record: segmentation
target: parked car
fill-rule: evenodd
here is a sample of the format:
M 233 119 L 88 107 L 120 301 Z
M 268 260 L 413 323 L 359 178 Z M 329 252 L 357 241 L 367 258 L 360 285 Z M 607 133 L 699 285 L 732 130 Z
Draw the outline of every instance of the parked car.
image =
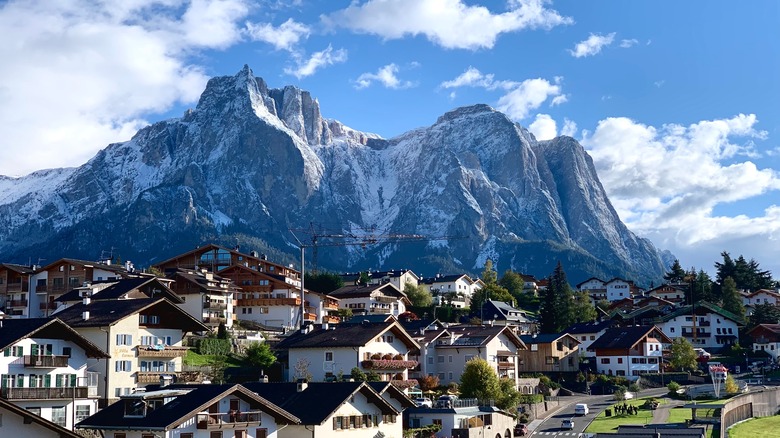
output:
M 433 405 L 432 400 L 426 397 L 419 397 L 415 399 L 415 402 L 418 407 L 427 407 L 431 408 Z
M 454 395 L 444 395 L 440 396 L 436 403 L 436 407 L 446 408 L 450 408 L 454 407 L 454 404 L 458 397 Z
M 520 423 L 522 424 L 517 424 L 514 429 L 514 436 L 525 436 L 527 435 L 529 431 L 527 426 L 528 425 Z
M 574 423 L 573 419 L 565 419 L 567 420 L 563 420 L 561 424 L 561 429 L 564 430 L 573 430 L 574 428 Z

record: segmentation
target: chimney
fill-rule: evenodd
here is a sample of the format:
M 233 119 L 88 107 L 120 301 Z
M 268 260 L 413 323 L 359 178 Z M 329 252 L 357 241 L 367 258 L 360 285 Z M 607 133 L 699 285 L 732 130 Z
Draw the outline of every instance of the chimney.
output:
M 327 323 L 323 323 L 322 325 L 322 329 L 325 330 L 329 330 L 329 324 Z
M 269 381 L 269 379 L 267 375 L 262 375 L 261 377 L 260 375 L 259 382 L 262 383 L 268 383 Z
M 307 389 L 308 385 L 308 381 L 305 379 L 298 379 L 297 382 L 297 392 L 302 392 Z
M 90 316 L 90 311 L 88 310 L 86 310 L 82 312 L 82 319 L 86 321 L 87 320 L 89 320 Z

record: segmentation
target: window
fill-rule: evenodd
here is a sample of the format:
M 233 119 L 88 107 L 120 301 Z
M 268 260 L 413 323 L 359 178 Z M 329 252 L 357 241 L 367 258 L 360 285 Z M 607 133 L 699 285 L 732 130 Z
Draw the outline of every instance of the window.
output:
M 538 351 L 538 344 L 531 344 L 531 346 L 530 350 L 533 351 Z
M 445 374 L 443 373 L 438 373 L 438 374 L 437 378 L 438 377 L 440 381 L 443 381 L 445 378 Z
M 610 359 L 608 358 L 601 358 L 601 364 L 610 364 Z
M 432 419 L 432 424 L 435 425 L 440 426 L 441 428 L 442 424 L 443 426 L 442 419 Z
M 439 355 L 438 357 L 437 355 L 437 363 L 444 363 L 445 361 L 445 359 L 443 355 Z
M 623 358 L 617 358 L 617 362 L 618 364 L 622 364 L 623 362 Z
M 615 374 L 618 376 L 625 376 L 625 374 L 626 374 L 624 370 L 616 370 Z
M 51 421 L 59 426 L 66 427 L 66 406 L 56 406 L 52 407 L 52 411 L 51 416 L 52 416 Z
M 141 438 L 155 438 L 157 437 L 153 434 L 143 433 L 141 436 Z
M 126 438 L 126 434 L 125 433 L 115 432 L 113 436 L 115 437 L 113 438 Z
M 116 337 L 116 345 L 125 345 L 129 346 L 132 345 L 132 335 L 128 334 L 117 334 Z
M 453 373 L 451 372 L 449 372 L 448 375 L 449 380 L 453 380 Z
M 388 343 L 392 343 L 394 339 L 392 335 L 387 335 L 385 341 Z
M 545 364 L 554 364 L 556 358 L 555 358 L 552 356 L 546 356 L 545 359 Z
M 591 341 L 595 340 L 595 335 L 591 335 L 590 338 Z
M 434 358 L 431 356 L 430 355 L 427 359 L 427 363 L 432 365 L 434 362 Z
M 210 438 L 221 438 L 223 437 L 222 432 L 223 431 L 211 431 L 209 437 Z
M 131 370 L 131 361 L 127 360 L 122 360 L 120 361 L 116 361 L 115 364 L 115 371 L 118 372 L 130 372 Z
M 194 437 L 193 433 L 189 432 L 191 433 L 181 433 L 180 438 L 194 438 Z
M 90 405 L 77 405 L 76 408 L 76 421 L 77 423 L 84 420 L 85 419 L 90 416 Z
M 333 352 L 331 351 L 326 351 L 325 354 L 325 361 L 328 362 L 332 362 L 333 360 Z
M 39 407 L 29 407 L 25 409 L 29 412 L 39 416 L 41 415 L 41 408 Z
M 72 355 L 72 348 L 70 347 L 63 347 L 62 351 L 62 355 L 68 357 L 69 359 Z
M 675 332 L 675 328 L 674 327 L 670 327 L 670 332 L 673 333 Z
M 448 357 L 448 362 L 451 363 L 453 362 L 453 357 L 454 356 L 450 355 Z
M 69 277 L 69 280 L 68 285 L 71 287 L 78 287 L 80 284 L 81 283 L 79 277 Z

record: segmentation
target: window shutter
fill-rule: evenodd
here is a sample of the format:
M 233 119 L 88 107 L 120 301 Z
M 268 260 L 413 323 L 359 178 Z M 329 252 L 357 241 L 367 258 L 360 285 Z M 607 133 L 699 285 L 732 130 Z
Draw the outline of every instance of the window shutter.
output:
M 75 374 L 71 374 L 70 377 L 70 386 L 72 387 L 76 387 L 77 385 L 77 375 Z
M 50 388 L 51 386 L 51 375 L 47 374 L 45 375 L 44 376 L 44 387 L 46 388 Z
M 62 383 L 62 378 L 63 376 L 59 374 L 58 373 L 55 377 L 55 387 L 59 388 L 63 386 Z

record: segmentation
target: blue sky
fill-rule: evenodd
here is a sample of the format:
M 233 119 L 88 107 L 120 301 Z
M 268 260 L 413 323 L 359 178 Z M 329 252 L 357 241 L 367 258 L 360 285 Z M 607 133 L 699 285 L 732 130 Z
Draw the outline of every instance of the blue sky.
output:
M 676 254 L 684 265 L 710 270 L 722 250 L 754 258 L 780 278 L 780 23 L 780 2 L 769 0 L 745 2 L 716 1 L 368 0 L 345 1 L 209 0 L 59 0 L 0 1 L 0 155 L 0 175 L 21 176 L 39 169 L 82 165 L 107 143 L 128 140 L 140 126 L 177 115 L 194 106 L 209 76 L 235 74 L 246 63 L 273 88 L 291 84 L 310 91 L 320 102 L 322 113 L 357 129 L 390 137 L 433 122 L 446 111 L 469 104 L 486 103 L 502 111 L 543 139 L 566 133 L 578 139 L 591 154 L 602 181 L 622 219 L 633 231 Z

